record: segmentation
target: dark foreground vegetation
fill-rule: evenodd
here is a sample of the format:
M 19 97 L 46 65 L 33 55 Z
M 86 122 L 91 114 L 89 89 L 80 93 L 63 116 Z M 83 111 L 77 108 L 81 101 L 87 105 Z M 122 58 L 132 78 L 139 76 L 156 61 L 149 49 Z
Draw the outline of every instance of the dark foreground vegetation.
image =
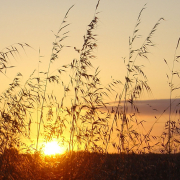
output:
M 105 154 L 82 152 L 75 153 L 71 154 L 61 155 L 54 157 L 45 157 L 38 154 L 18 154 L 18 151 L 12 150 L 6 150 L 4 154 L 0 158 L 0 179 L 27 180 L 56 180 L 62 179 L 69 180 L 67 179 L 92 180 L 101 179 L 105 180 L 126 179 L 138 180 L 143 179 L 149 180 L 170 179 L 175 180 L 179 179 L 180 175 L 180 154 L 173 154 L 169 155 L 165 154 Z

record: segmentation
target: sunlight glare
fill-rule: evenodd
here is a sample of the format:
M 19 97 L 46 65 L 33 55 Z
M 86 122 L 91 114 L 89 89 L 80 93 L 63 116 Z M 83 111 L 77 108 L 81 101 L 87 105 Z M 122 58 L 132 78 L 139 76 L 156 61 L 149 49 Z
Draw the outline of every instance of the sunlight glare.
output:
M 44 154 L 47 155 L 51 155 L 62 154 L 66 151 L 65 150 L 63 147 L 59 146 L 59 144 L 55 141 L 51 141 L 53 142 L 49 142 L 45 144 L 44 150 Z

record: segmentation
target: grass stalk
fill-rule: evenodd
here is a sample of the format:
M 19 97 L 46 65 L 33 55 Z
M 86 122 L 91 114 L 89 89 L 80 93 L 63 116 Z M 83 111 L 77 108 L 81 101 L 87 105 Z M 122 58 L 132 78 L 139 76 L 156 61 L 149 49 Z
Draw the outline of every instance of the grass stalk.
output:
M 56 35 L 55 33 L 55 40 L 53 44 L 52 52 L 51 53 L 51 57 L 49 62 L 47 71 L 46 75 L 45 86 L 44 91 L 42 104 L 41 109 L 39 125 L 37 134 L 37 138 L 36 149 L 38 152 L 38 145 L 40 133 L 41 124 L 43 120 L 43 114 L 45 98 L 47 87 L 47 86 L 49 75 L 51 64 L 52 63 L 57 59 L 59 53 L 62 49 L 64 46 L 60 44 L 59 43 L 59 42 L 62 43 L 60 42 L 68 36 L 63 36 L 62 39 L 60 39 L 59 34 L 62 30 L 63 29 L 69 25 L 70 24 L 65 24 L 66 22 L 66 20 L 70 10 L 72 9 L 74 5 L 72 6 L 68 9 L 68 10 L 65 15 L 58 31 Z

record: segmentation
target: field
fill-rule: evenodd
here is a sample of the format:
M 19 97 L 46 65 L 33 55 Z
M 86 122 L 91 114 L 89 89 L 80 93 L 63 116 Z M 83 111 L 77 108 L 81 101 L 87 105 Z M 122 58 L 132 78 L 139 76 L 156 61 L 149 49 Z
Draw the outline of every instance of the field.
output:
M 66 154 L 62 155 L 43 157 L 37 154 L 33 155 L 29 154 L 19 154 L 15 151 L 6 151 L 4 155 L 1 156 L 0 161 L 0 178 L 3 179 L 19 180 L 22 179 L 24 180 L 29 179 L 40 180 L 71 179 L 84 180 L 82 179 L 93 180 L 99 179 L 110 180 L 116 180 L 123 179 L 132 180 L 136 179 L 139 180 L 143 179 L 152 180 L 165 180 L 167 179 L 178 180 L 180 175 L 179 169 L 180 167 L 180 154 L 173 154 L 169 155 L 165 154 L 100 154 L 96 153 L 80 152 L 74 153 L 70 155 Z

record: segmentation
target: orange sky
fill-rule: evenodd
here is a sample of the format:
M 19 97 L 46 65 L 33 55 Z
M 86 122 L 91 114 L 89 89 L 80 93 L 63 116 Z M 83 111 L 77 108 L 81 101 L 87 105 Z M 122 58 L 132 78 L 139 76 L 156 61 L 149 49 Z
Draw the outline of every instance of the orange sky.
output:
M 99 23 L 96 31 L 98 36 L 98 48 L 94 53 L 97 57 L 94 61 L 94 67 L 100 66 L 102 82 L 105 84 L 111 80 L 111 76 L 116 79 L 124 80 L 125 68 L 122 57 L 128 57 L 128 44 L 129 36 L 131 36 L 139 13 L 146 2 L 147 7 L 142 16 L 142 22 L 140 28 L 142 36 L 137 44 L 141 44 L 159 18 L 162 17 L 166 20 L 161 23 L 156 32 L 153 39 L 156 47 L 149 49 L 149 61 L 143 60 L 142 64 L 145 64 L 145 69 L 153 94 L 147 96 L 143 96 L 143 99 L 158 99 L 169 98 L 169 92 L 166 75 L 169 71 L 163 60 L 165 58 L 171 68 L 175 49 L 180 33 L 180 26 L 179 21 L 180 13 L 179 9 L 180 3 L 178 0 L 173 1 L 163 0 L 157 1 L 153 0 L 149 1 L 142 0 L 138 1 L 128 0 L 115 1 L 101 0 L 99 6 Z M 52 2 L 47 0 L 33 1 L 25 1 L 21 0 L 13 1 L 8 0 L 1 2 L 0 13 L 0 39 L 1 41 L 0 50 L 12 44 L 25 42 L 32 46 L 35 50 L 27 49 L 25 54 L 20 50 L 20 57 L 17 57 L 16 60 L 11 59 L 11 64 L 17 66 L 11 72 L 7 72 L 7 78 L 1 75 L 1 80 L 4 84 L 5 88 L 18 71 L 22 72 L 25 80 L 34 69 L 37 68 L 38 60 L 38 51 L 40 47 L 43 63 L 40 68 L 46 67 L 51 51 L 52 43 L 54 39 L 52 31 L 57 32 L 61 22 L 67 10 L 71 5 L 75 4 L 68 17 L 68 21 L 71 25 L 66 29 L 70 31 L 69 36 L 64 43 L 73 47 L 72 48 L 63 51 L 59 60 L 58 65 L 71 61 L 76 56 L 73 49 L 75 47 L 80 48 L 82 44 L 87 25 L 93 17 L 94 11 L 97 1 L 95 0 L 90 1 L 86 0 L 58 1 L 56 0 Z M 57 66 L 51 68 L 52 72 Z
M 140 0 L 136 1 L 132 0 L 101 0 L 98 9 L 99 12 L 98 17 L 99 19 L 98 26 L 95 32 L 98 35 L 97 40 L 98 47 L 93 54 L 97 57 L 93 63 L 95 67 L 99 67 L 101 71 L 100 76 L 103 86 L 111 81 L 111 77 L 123 81 L 126 73 L 126 69 L 122 57 L 128 58 L 129 48 L 128 44 L 129 38 L 133 32 L 139 12 L 147 2 L 146 8 L 142 15 L 140 29 L 139 33 L 143 36 L 136 43 L 134 48 L 139 47 L 142 43 L 158 19 L 162 17 L 165 19 L 158 27 L 152 39 L 157 46 L 149 49 L 149 61 L 142 59 L 138 62 L 145 66 L 144 70 L 148 78 L 150 86 L 152 90 L 152 94 L 143 93 L 142 100 L 148 100 L 169 99 L 169 87 L 167 81 L 166 74 L 169 74 L 169 70 L 163 60 L 166 59 L 171 70 L 175 50 L 180 33 L 180 0 L 171 1 L 167 0 L 148 0 L 150 1 Z M 4 51 L 4 48 L 17 43 L 28 43 L 34 49 L 26 48 L 26 53 L 19 47 L 20 54 L 14 59 L 10 58 L 9 65 L 15 65 L 16 67 L 6 72 L 6 76 L 1 74 L 1 83 L 0 92 L 4 91 L 18 72 L 23 73 L 23 81 L 24 83 L 34 69 L 38 69 L 39 53 L 39 48 L 42 56 L 39 71 L 47 69 L 47 65 L 51 54 L 52 44 L 54 37 L 52 31 L 57 32 L 63 18 L 69 7 L 76 4 L 70 12 L 67 21 L 71 24 L 67 28 L 69 37 L 63 43 L 72 47 L 63 50 L 59 57 L 58 61 L 51 66 L 50 73 L 52 73 L 59 67 L 73 60 L 73 58 L 78 58 L 77 54 L 74 50 L 74 47 L 81 48 L 83 41 L 83 37 L 86 32 L 87 26 L 94 16 L 94 10 L 98 0 L 72 0 L 70 1 L 56 0 L 51 1 L 47 0 L 32 1 L 17 0 L 15 1 L 7 0 L 1 2 L 0 13 L 0 22 L 1 26 L 0 31 L 0 51 Z M 179 79 L 175 78 L 174 81 L 175 87 L 180 87 Z M 179 97 L 179 90 L 173 93 L 173 98 Z M 175 67 L 178 71 L 179 65 L 176 64 Z M 180 55 L 180 50 L 178 50 L 176 55 Z M 115 101 L 111 98 L 106 101 Z

